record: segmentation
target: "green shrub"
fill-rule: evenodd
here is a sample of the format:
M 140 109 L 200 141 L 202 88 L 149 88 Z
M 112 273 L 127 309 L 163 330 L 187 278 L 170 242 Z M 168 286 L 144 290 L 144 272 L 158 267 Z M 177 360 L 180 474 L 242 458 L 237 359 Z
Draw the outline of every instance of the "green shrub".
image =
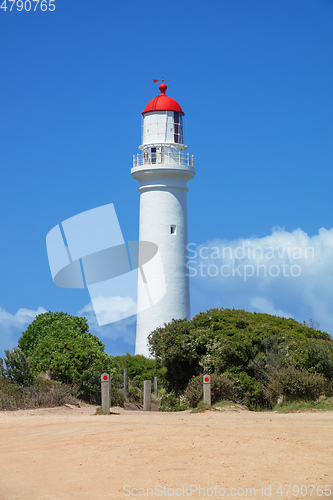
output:
M 13 410 L 46 407 L 60 406 L 66 404 L 76 404 L 77 402 L 75 395 L 75 388 L 60 383 L 60 382 L 45 380 L 36 380 L 33 385 L 24 388 L 12 383 L 7 379 L 0 379 L 0 410 Z
M 99 371 L 89 370 L 85 370 L 79 378 L 78 380 L 79 388 L 77 392 L 77 397 L 87 403 L 95 405 L 101 405 L 101 374 Z
M 141 390 L 143 386 L 144 380 L 149 380 L 149 378 L 146 378 L 140 375 L 135 375 L 133 379 L 129 381 L 129 385 L 133 387 L 139 388 Z
M 77 397 L 82 400 L 90 404 L 97 405 L 101 405 L 101 374 L 99 371 L 89 370 L 85 370 L 81 376 L 78 381 L 79 387 L 77 393 Z M 113 378 L 111 378 L 111 386 L 110 390 L 111 406 L 124 406 L 124 402 L 125 398 L 122 390 L 115 387 L 113 383 Z
M 244 373 L 240 374 L 239 383 L 240 381 L 239 388 L 240 402 L 245 405 L 251 410 L 257 410 L 263 407 L 266 408 L 270 407 L 269 402 L 265 396 L 263 384 L 254 378 Z
M 134 386 L 130 384 L 129 386 L 127 399 L 129 400 L 127 401 L 137 404 L 143 404 L 143 396 L 142 383 L 141 386 L 142 387 Z
M 233 381 L 234 385 L 234 401 L 238 402 L 246 406 L 253 411 L 257 410 L 261 408 L 267 408 L 271 407 L 270 403 L 264 391 L 264 387 L 262 383 L 257 380 L 253 377 L 244 372 L 238 373 L 232 373 L 228 372 L 224 375 L 226 375 Z
M 323 375 L 316 373 L 310 373 L 305 370 L 299 370 L 292 366 L 273 372 L 271 376 L 267 389 L 268 396 L 274 405 L 280 395 L 284 395 L 287 401 L 306 400 L 315 400 L 325 392 L 325 388 L 327 384 Z
M 325 379 L 324 394 L 328 397 L 332 397 L 333 395 L 333 380 L 329 380 Z
M 333 380 L 333 342 L 328 342 L 321 339 L 309 339 L 308 344 L 308 358 L 307 367 L 309 371 L 323 374 L 327 378 Z
M 0 377 L 0 410 L 12 410 L 19 409 L 22 401 L 22 393 L 23 389 L 19 386 L 10 382 L 9 379 L 4 378 Z
M 237 398 L 251 409 L 270 408 L 272 404 L 268 387 L 273 373 L 289 366 L 293 366 L 297 369 L 314 373 L 320 373 L 329 380 L 333 380 L 333 342 L 329 335 L 314 328 L 312 323 L 308 326 L 293 320 L 260 313 L 251 313 L 243 310 L 227 309 L 213 309 L 197 315 L 190 321 L 184 320 L 174 320 L 163 327 L 158 328 L 149 335 L 148 342 L 157 362 L 166 371 L 163 375 L 163 386 L 168 394 L 174 391 L 177 396 L 185 390 L 190 380 L 203 372 L 209 373 L 226 374 L 233 380 Z
M 78 378 L 87 370 L 105 372 L 112 375 L 114 368 L 113 358 L 104 351 L 104 346 L 97 336 L 90 333 L 86 318 L 66 314 L 61 312 L 55 313 L 49 312 L 37 316 L 20 338 L 17 344 L 25 354 L 31 358 L 32 367 L 35 374 L 50 370 L 54 379 L 69 384 L 77 383 Z
M 111 406 L 117 406 L 124 407 L 125 399 L 124 393 L 122 389 L 114 388 L 116 387 L 111 386 L 110 393 L 111 402 Z
M 186 320 L 173 320 L 163 328 L 158 328 L 148 336 L 148 342 L 157 360 L 165 370 L 164 377 L 164 386 L 168 392 L 174 391 L 178 394 L 182 392 L 186 387 L 189 380 L 193 375 L 198 375 L 202 370 L 199 364 L 201 356 L 205 350 L 205 338 L 197 339 L 190 328 L 190 323 Z
M 4 359 L 0 358 L 2 377 L 7 378 L 11 382 L 23 387 L 29 386 L 33 382 L 33 378 L 31 363 L 30 359 L 17 347 L 16 347 L 11 350 L 4 350 L 6 356 Z
M 184 396 L 177 396 L 175 392 L 173 391 L 169 393 L 163 393 L 161 397 L 160 402 L 159 411 L 169 412 L 182 411 L 189 409 L 185 400 Z
M 116 387 L 123 388 L 124 379 L 123 378 L 123 374 L 125 367 L 128 371 L 128 375 L 129 383 L 141 388 L 144 380 L 149 380 L 153 381 L 155 376 L 157 376 L 159 385 L 161 384 L 164 370 L 160 368 L 155 360 L 146 358 L 145 356 L 139 355 L 132 355 L 127 352 L 126 355 L 113 357 L 116 372 L 113 378 Z
M 233 399 L 234 395 L 234 385 L 232 381 L 226 376 L 213 373 L 211 376 L 211 402 L 213 403 L 219 400 L 224 399 Z M 199 375 L 191 378 L 184 392 L 185 400 L 190 407 L 196 407 L 203 398 L 203 375 Z

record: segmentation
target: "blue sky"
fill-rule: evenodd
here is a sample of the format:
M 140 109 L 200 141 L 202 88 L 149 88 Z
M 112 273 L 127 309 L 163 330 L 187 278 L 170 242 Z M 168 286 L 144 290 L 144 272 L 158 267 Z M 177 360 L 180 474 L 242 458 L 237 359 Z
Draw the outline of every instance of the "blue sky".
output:
M 167 94 L 176 99 L 185 111 L 185 142 L 194 158 L 197 175 L 189 184 L 188 203 L 189 241 L 197 254 L 191 280 L 191 314 L 214 307 L 235 307 L 291 316 L 300 321 L 313 318 L 322 329 L 333 333 L 333 240 L 332 207 L 333 127 L 333 3 L 329 0 L 223 0 L 207 2 L 122 2 L 74 0 L 55 0 L 56 10 L 52 12 L 19 12 L 0 9 L 1 73 L 1 103 L 0 164 L 1 174 L 0 349 L 11 348 L 36 313 L 45 310 L 62 311 L 74 314 L 90 309 L 88 290 L 56 288 L 51 278 L 45 244 L 46 233 L 61 221 L 87 210 L 109 203 L 114 203 L 125 241 L 138 239 L 139 196 L 137 183 L 131 177 L 132 155 L 137 153 L 141 132 L 141 114 L 147 102 L 159 93 L 153 78 L 169 78 Z M 200 263 L 211 265 L 210 274 L 221 267 L 221 257 L 211 252 L 213 247 L 273 249 L 273 253 L 259 256 L 263 265 L 275 265 L 274 276 L 254 275 L 244 280 L 244 265 L 256 267 L 257 256 L 240 256 L 241 274 L 206 276 L 199 273 Z M 107 352 L 115 355 L 134 351 L 134 319 L 96 328 L 90 312 L 91 327 L 106 345 Z M 282 263 L 297 266 L 298 277 L 281 275 Z

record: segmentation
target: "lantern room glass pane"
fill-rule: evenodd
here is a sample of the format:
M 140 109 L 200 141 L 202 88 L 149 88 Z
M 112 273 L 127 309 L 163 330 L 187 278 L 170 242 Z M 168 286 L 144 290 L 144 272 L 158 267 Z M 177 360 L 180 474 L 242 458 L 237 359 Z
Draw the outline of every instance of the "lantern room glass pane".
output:
M 174 142 L 177 143 L 182 144 L 183 142 L 183 132 L 182 121 L 182 117 L 181 113 L 177 112 L 174 112 Z

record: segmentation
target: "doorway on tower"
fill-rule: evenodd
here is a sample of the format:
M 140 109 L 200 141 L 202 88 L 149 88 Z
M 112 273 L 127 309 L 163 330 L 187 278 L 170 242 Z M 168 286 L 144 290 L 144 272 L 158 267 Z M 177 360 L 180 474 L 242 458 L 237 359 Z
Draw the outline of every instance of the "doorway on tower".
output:
M 162 163 L 163 159 L 162 154 L 162 146 L 158 147 L 154 147 L 150 148 L 150 159 L 149 163 L 154 164 L 158 163 Z

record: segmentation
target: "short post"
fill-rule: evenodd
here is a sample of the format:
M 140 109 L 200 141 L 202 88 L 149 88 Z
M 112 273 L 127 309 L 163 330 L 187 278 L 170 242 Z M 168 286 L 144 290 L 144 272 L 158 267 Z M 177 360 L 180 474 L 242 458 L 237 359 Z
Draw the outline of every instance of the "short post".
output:
M 110 400 L 110 391 L 111 379 L 109 374 L 105 373 L 104 372 L 101 376 L 101 394 L 102 412 L 105 413 L 109 414 L 110 412 L 111 401 Z
M 151 411 L 151 380 L 145 380 L 144 383 L 143 403 L 143 410 L 146 411 Z
M 124 395 L 127 396 L 128 396 L 128 370 L 126 367 L 124 370 Z
M 204 404 L 211 406 L 211 380 L 210 375 L 207 374 L 203 376 L 203 400 Z
M 158 389 L 157 380 L 157 376 L 155 376 L 154 379 L 154 395 L 157 399 L 158 395 Z

